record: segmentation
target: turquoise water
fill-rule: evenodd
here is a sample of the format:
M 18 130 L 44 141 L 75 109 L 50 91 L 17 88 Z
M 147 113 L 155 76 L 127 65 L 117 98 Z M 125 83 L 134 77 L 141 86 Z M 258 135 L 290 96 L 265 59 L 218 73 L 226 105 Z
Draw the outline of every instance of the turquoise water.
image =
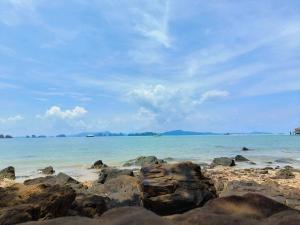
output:
M 119 166 L 125 161 L 143 155 L 154 155 L 160 158 L 173 157 L 176 161 L 185 160 L 191 160 L 195 162 L 210 162 L 215 157 L 226 156 L 230 157 L 241 154 L 255 162 L 260 166 L 266 166 L 268 161 L 273 161 L 280 158 L 289 158 L 295 160 L 292 165 L 296 167 L 300 167 L 300 136 L 274 135 L 247 135 L 236 136 L 231 135 L 227 136 L 172 136 L 150 137 L 109 137 L 81 138 L 77 137 L 71 138 L 52 138 L 28 139 L 24 138 L 6 139 L 0 140 L 0 169 L 10 165 L 15 167 L 19 177 L 26 176 L 32 176 L 37 174 L 37 169 L 52 165 L 58 171 L 68 172 L 75 176 L 78 175 L 95 161 L 99 159 L 110 165 Z M 245 152 L 240 149 L 244 146 L 254 150 Z

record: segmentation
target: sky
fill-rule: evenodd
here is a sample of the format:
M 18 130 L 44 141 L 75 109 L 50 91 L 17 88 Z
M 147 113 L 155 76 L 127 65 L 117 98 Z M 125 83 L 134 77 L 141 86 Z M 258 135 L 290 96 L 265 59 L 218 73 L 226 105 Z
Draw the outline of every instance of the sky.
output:
M 163 131 L 177 129 L 220 132 L 249 132 L 253 131 L 288 132 L 296 127 L 300 126 L 300 0 L 244 0 L 130 0 L 124 1 L 108 0 L 0 0 L 0 133 L 16 135 L 37 134 L 53 135 L 60 133 L 70 134 L 86 131 L 108 131 L 118 132 Z

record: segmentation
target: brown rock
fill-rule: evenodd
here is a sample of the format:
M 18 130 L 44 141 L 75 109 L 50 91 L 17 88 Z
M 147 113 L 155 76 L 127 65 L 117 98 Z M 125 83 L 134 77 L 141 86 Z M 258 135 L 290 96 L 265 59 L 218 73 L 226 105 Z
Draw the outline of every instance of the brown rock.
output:
M 15 168 L 11 166 L 8 167 L 0 171 L 0 179 L 4 179 L 4 178 L 8 179 L 15 180 Z
M 181 213 L 204 204 L 209 200 L 216 196 L 215 190 L 213 186 L 207 178 L 203 177 L 199 166 L 190 162 L 184 162 L 186 163 L 170 164 L 159 164 L 147 166 L 141 169 L 140 185 L 140 189 L 142 192 L 142 200 L 143 206 L 161 215 L 168 215 L 176 213 Z
M 138 181 L 135 177 L 124 175 L 120 175 L 120 176 L 110 179 L 103 184 L 95 183 L 92 186 L 89 190 L 91 193 L 107 197 L 110 199 L 107 203 L 108 208 L 111 208 L 117 206 L 139 206 L 140 204 L 140 192 L 138 188 Z
M 92 217 L 99 216 L 104 212 L 107 210 L 105 199 L 106 198 L 96 195 L 92 195 L 78 194 L 76 197 L 75 201 L 73 202 L 72 209 L 76 211 L 80 216 Z

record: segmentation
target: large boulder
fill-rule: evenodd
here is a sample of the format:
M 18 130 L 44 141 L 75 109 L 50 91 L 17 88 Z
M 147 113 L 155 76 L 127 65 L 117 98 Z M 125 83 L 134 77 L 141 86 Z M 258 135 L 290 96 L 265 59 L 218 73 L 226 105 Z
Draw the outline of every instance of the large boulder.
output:
M 214 158 L 212 164 L 212 166 L 228 166 L 230 167 L 235 166 L 235 162 L 234 159 L 226 157 L 221 157 L 217 158 Z
M 0 179 L 4 179 L 4 178 L 8 179 L 15 180 L 16 176 L 15 178 L 15 168 L 11 166 L 8 167 L 0 171 Z
M 47 175 L 51 175 L 55 173 L 55 171 L 52 166 L 48 166 L 48 167 L 43 168 L 45 169 L 40 169 L 39 172 L 41 172 L 43 174 Z
M 34 178 L 34 179 L 25 180 L 24 183 L 26 185 L 37 185 L 41 184 L 48 185 L 54 185 L 67 186 L 71 187 L 77 191 L 80 192 L 84 191 L 85 189 L 84 185 L 78 181 L 68 175 L 64 173 L 60 173 L 55 176 L 50 176 Z
M 258 224 L 263 225 L 279 224 L 290 225 L 295 225 L 299 223 L 300 215 L 299 211 L 293 210 L 284 205 L 260 195 L 256 194 L 247 194 L 243 196 L 232 196 L 214 199 L 201 208 L 197 208 L 186 213 L 169 217 L 169 219 L 179 224 L 190 225 L 254 225 Z M 280 223 L 285 220 L 288 223 Z M 275 223 L 270 223 L 271 221 Z M 295 223 L 295 221 L 299 222 Z
M 98 160 L 95 162 L 94 163 L 90 168 L 91 169 L 100 169 L 108 167 L 107 165 L 102 162 L 102 160 Z
M 153 156 L 141 156 L 134 159 L 130 160 L 126 162 L 123 166 L 125 167 L 134 166 L 139 166 L 139 167 L 147 165 L 156 164 L 166 163 L 167 162 L 162 159 L 158 159 L 157 157 Z
M 176 213 L 181 213 L 204 204 L 209 200 L 216 197 L 215 189 L 208 179 L 203 176 L 199 165 L 188 162 L 173 164 L 157 164 L 146 166 L 141 169 L 140 184 L 140 189 L 142 193 L 142 200 L 143 206 L 161 215 L 168 215 Z
M 96 182 L 89 189 L 90 192 L 104 197 L 108 197 L 107 204 L 107 208 L 112 208 L 118 206 L 139 206 L 140 204 L 140 192 L 138 188 L 138 182 L 137 178 L 131 176 L 125 175 L 120 175 L 120 176 L 110 179 L 103 184 Z
M 40 219 L 46 219 L 69 215 L 68 214 L 69 210 L 74 200 L 76 195 L 74 190 L 70 187 L 66 186 L 61 186 L 57 185 L 51 186 L 43 184 L 41 185 L 30 185 L 16 184 L 11 186 L 0 190 L 0 212 L 1 224 L 12 224 L 31 220 Z
M 133 170 L 126 169 L 122 169 L 112 168 L 108 167 L 101 170 L 99 174 L 98 183 L 102 183 L 102 184 L 106 182 L 106 181 L 119 176 L 124 175 L 130 176 L 134 176 Z
M 20 204 L 22 205 L 13 206 L 1 209 L 0 210 L 0 224 L 3 225 L 9 225 L 16 224 L 29 221 L 36 220 L 40 218 L 40 207 L 36 205 L 26 204 Z

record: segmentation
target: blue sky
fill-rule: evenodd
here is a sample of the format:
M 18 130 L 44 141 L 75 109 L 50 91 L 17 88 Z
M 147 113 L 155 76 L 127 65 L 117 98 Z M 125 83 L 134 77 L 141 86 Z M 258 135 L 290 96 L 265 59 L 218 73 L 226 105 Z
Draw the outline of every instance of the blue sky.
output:
M 39 134 L 75 133 L 81 131 L 99 131 L 106 130 L 127 132 L 132 131 L 184 129 L 201 131 L 232 132 L 261 131 L 286 132 L 300 125 L 300 1 L 294 0 L 278 1 L 274 0 L 254 1 L 154 0 L 149 1 L 133 0 L 124 1 L 106 0 L 0 0 L 0 133 L 10 133 L 14 135 Z

